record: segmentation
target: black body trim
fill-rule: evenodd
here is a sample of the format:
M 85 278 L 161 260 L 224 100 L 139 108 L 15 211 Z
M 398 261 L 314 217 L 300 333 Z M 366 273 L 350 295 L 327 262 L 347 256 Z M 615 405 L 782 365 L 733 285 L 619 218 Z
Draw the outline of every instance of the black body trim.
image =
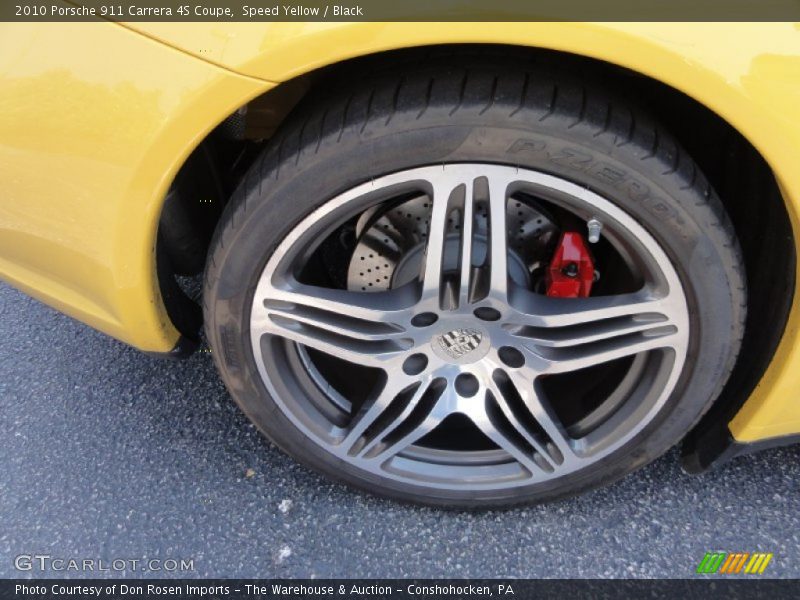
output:
M 735 441 L 726 427 L 723 433 L 721 428 L 702 438 L 702 444 L 693 448 L 684 444 L 681 460 L 683 469 L 689 474 L 699 474 L 721 465 L 736 457 L 752 454 L 759 451 L 800 443 L 800 434 L 771 438 L 751 443 L 746 443 Z
M 200 344 L 199 340 L 194 340 L 182 335 L 181 336 L 173 349 L 167 352 L 143 352 L 146 354 L 154 358 L 174 360 L 181 360 L 189 357 L 195 352 Z

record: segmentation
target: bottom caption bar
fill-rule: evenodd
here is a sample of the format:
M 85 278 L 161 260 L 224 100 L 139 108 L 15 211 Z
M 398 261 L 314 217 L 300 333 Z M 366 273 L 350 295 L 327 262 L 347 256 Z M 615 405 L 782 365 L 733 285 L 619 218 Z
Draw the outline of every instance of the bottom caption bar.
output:
M 703 595 L 703 600 L 739 598 L 767 598 L 772 600 L 797 596 L 797 580 L 748 580 L 703 578 L 688 580 L 507 580 L 493 579 L 469 580 L 166 580 L 0 580 L 0 598 L 65 600 L 70 599 L 166 599 L 175 600 L 206 599 L 211 600 L 269 598 L 292 599 L 319 598 L 355 599 L 364 598 L 418 599 L 519 598 L 628 598 L 632 597 L 671 598 L 681 595 Z

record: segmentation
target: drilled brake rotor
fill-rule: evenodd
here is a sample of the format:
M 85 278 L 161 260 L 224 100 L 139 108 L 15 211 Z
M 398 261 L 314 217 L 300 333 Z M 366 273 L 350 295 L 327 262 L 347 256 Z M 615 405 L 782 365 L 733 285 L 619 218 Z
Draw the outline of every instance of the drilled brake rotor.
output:
M 428 195 L 420 195 L 404 201 L 379 213 L 376 208 L 363 214 L 356 226 L 357 244 L 349 265 L 347 281 L 348 289 L 358 291 L 383 291 L 401 285 L 420 272 L 423 251 L 430 227 L 431 203 Z M 530 275 L 545 260 L 546 248 L 557 233 L 557 227 L 547 215 L 524 200 L 511 197 L 507 207 L 507 221 L 510 276 L 521 283 L 526 282 Z M 488 222 L 486 212 L 476 212 L 473 229 L 477 247 L 485 249 Z M 451 215 L 447 224 L 447 236 L 457 245 L 460 215 Z

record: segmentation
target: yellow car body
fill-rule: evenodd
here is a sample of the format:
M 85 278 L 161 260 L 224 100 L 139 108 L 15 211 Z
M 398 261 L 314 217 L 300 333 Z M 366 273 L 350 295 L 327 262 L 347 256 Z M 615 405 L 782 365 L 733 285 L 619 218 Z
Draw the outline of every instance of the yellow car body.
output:
M 381 51 L 438 44 L 489 43 L 564 51 L 619 65 L 672 86 L 713 111 L 744 136 L 767 161 L 778 181 L 796 239 L 800 239 L 800 25 L 791 23 L 449 23 L 265 23 L 6 23 L 0 27 L 0 277 L 36 298 L 120 340 L 148 352 L 168 353 L 181 337 L 168 317 L 157 283 L 155 249 L 159 215 L 170 184 L 188 156 L 214 127 L 244 104 L 285 82 L 323 66 Z M 736 441 L 753 442 L 800 433 L 800 343 L 800 294 L 795 293 L 789 319 L 776 353 L 756 389 L 727 426 Z

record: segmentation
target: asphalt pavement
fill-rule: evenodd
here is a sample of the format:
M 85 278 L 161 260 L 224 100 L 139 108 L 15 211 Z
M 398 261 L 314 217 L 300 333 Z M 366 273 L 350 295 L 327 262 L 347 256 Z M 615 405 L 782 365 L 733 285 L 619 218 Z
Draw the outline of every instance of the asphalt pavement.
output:
M 774 552 L 766 576 L 800 577 L 800 445 L 741 458 L 703 477 L 686 476 L 680 469 L 676 450 L 612 487 L 553 504 L 502 511 L 471 513 L 412 507 L 364 495 L 330 483 L 293 462 L 258 433 L 232 402 L 207 352 L 178 363 L 151 358 L 66 317 L 0 283 L 0 577 L 58 576 L 318 577 L 691 577 L 706 551 Z M 108 571 L 76 572 L 53 560 L 103 560 Z M 170 560 L 190 560 L 192 570 L 181 572 Z

